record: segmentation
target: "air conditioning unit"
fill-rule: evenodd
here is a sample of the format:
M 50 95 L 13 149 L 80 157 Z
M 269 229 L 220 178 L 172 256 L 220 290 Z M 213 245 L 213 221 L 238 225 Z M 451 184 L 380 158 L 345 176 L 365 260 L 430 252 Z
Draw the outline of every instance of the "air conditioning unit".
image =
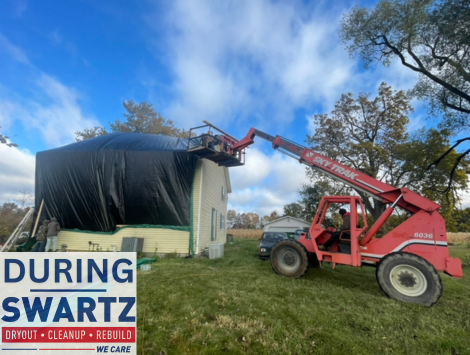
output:
M 143 248 L 144 240 L 144 238 L 130 237 L 123 237 L 120 251 L 123 252 L 142 252 Z
M 222 258 L 224 255 L 224 243 L 219 243 L 221 244 L 210 244 L 209 247 L 209 259 L 211 259 Z

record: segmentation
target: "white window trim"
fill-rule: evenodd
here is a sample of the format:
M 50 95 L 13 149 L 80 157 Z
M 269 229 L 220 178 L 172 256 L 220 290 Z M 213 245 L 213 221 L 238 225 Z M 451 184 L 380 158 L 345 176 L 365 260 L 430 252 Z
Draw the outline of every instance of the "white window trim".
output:
M 217 232 L 218 226 L 217 219 L 218 213 L 216 209 L 214 208 L 212 208 L 211 223 L 211 242 L 217 240 Z M 215 217 L 215 222 L 214 219 L 214 215 Z

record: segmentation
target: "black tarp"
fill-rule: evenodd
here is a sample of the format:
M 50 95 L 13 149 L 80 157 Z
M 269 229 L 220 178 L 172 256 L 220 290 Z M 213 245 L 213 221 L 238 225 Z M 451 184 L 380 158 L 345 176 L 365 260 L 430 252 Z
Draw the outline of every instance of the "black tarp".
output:
M 108 232 L 114 230 L 117 224 L 149 224 L 175 226 L 190 226 L 190 198 L 196 163 L 196 158 L 186 152 L 187 140 L 157 135 L 133 133 L 113 133 L 36 154 L 36 182 L 35 205 L 38 210 L 43 198 L 45 202 L 44 218 L 56 217 L 63 228 Z

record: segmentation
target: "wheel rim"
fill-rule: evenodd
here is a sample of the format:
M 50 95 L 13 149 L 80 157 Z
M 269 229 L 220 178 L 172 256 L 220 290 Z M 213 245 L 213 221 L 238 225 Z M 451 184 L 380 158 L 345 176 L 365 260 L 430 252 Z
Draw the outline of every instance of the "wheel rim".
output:
M 295 249 L 291 248 L 284 248 L 279 252 L 278 257 L 278 263 L 281 268 L 289 272 L 291 272 L 296 271 L 299 267 L 301 263 L 300 257 L 298 253 Z
M 427 282 L 425 277 L 423 273 L 418 269 L 412 266 L 408 265 L 397 265 L 391 270 L 390 275 L 390 280 L 393 286 L 396 290 L 404 295 L 412 297 L 416 297 L 422 295 L 426 290 L 427 286 Z

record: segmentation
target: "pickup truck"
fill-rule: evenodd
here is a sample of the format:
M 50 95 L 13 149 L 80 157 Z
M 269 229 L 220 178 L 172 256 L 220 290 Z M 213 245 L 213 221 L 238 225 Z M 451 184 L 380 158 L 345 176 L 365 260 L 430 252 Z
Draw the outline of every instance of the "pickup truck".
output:
M 278 242 L 289 239 L 287 233 L 281 232 L 264 232 L 261 239 L 258 251 L 258 255 L 260 259 L 267 260 L 270 258 L 270 254 L 272 249 Z

